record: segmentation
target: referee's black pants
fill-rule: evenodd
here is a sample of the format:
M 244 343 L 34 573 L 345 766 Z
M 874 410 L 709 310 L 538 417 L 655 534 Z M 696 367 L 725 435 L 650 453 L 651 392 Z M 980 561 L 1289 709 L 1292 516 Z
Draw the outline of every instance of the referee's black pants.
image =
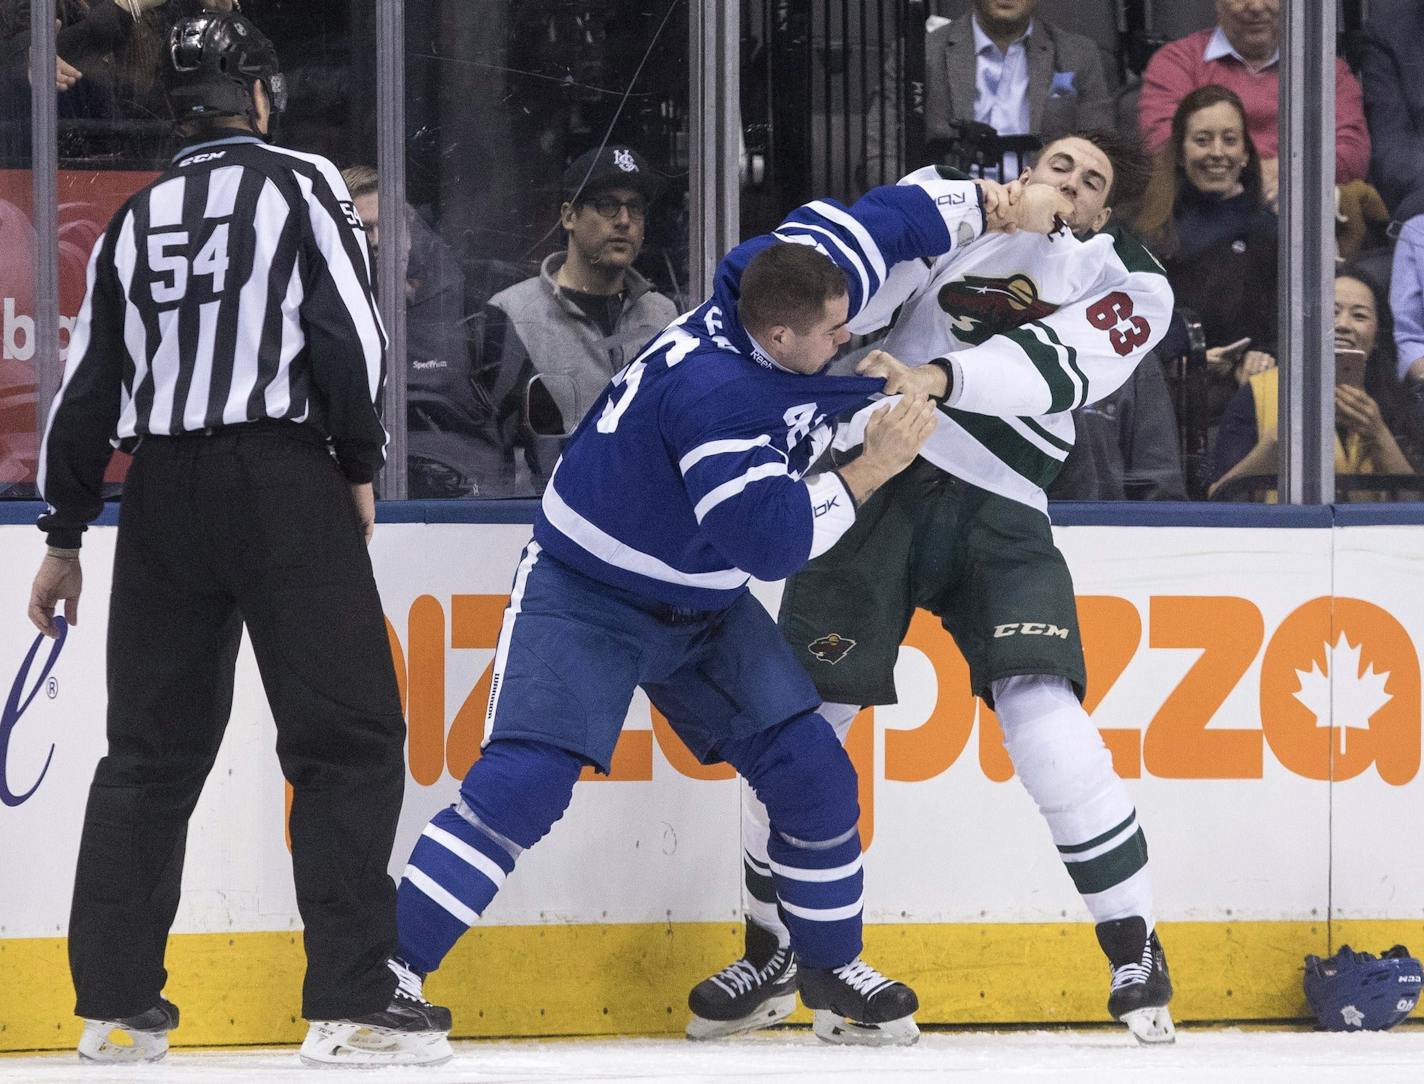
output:
M 387 873 L 404 788 L 404 723 L 380 601 L 348 485 L 313 431 L 288 423 L 265 422 L 177 438 L 145 438 L 135 456 L 122 497 L 108 627 L 108 753 L 97 766 L 85 815 L 68 941 L 79 1016 L 106 1019 L 137 1014 L 154 1005 L 165 983 L 164 947 L 178 904 L 188 820 L 215 759 L 229 715 L 241 628 L 246 624 L 276 725 L 278 758 L 293 791 L 289 822 L 294 877 L 308 964 L 301 1012 L 309 1019 L 343 1018 L 385 1009 L 395 986 L 385 961 L 396 950 L 394 885 Z M 236 832 L 279 838 L 284 826 L 269 802 L 220 811 Z

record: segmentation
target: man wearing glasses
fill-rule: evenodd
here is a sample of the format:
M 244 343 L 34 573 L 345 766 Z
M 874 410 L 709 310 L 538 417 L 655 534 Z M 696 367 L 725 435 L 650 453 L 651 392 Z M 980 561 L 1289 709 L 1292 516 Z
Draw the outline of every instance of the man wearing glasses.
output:
M 546 257 L 538 274 L 493 296 L 485 309 L 479 392 L 486 397 L 507 459 L 509 493 L 541 492 L 562 447 L 562 438 L 533 436 L 522 423 L 523 391 L 532 375 L 540 373 L 570 430 L 602 392 L 611 377 L 678 314 L 673 301 L 658 293 L 632 266 L 643 246 L 648 207 L 662 189 L 663 181 L 636 151 L 622 145 L 610 145 L 584 153 L 564 171 L 560 222 L 567 235 L 566 250 Z M 524 462 L 515 464 L 515 448 L 524 446 Z

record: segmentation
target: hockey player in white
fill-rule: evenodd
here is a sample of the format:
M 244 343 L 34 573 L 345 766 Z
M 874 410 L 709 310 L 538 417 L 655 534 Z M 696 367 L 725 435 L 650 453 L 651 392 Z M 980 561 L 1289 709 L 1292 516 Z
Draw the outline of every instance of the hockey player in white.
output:
M 1111 970 L 1109 1009 L 1141 1042 L 1171 1042 L 1170 979 L 1156 933 L 1145 839 L 1131 799 L 1097 730 L 1079 702 L 1085 682 L 1070 575 L 1052 541 L 1044 492 L 1073 445 L 1072 411 L 1121 387 L 1166 330 L 1174 299 L 1159 265 L 1133 237 L 1107 228 L 1114 200 L 1129 201 L 1145 181 L 1146 165 L 1138 149 L 1112 133 L 1089 132 L 1055 141 L 1007 190 L 1014 199 L 1031 186 L 1053 185 L 1073 206 L 1055 235 L 990 233 L 933 261 L 906 261 L 889 270 L 886 286 L 850 325 L 857 334 L 873 334 L 895 318 L 883 348 L 860 363 L 859 372 L 886 378 L 886 392 L 916 392 L 941 400 L 939 422 L 916 465 L 880 492 L 837 546 L 788 581 L 779 623 L 824 697 L 821 712 L 843 738 L 862 705 L 895 702 L 892 672 L 898 645 L 917 605 L 939 615 L 970 664 L 972 688 L 996 709 L 1015 771 L 1047 821 L 1050 834 L 1093 919 Z M 692 990 L 690 1036 L 704 1039 L 765 1026 L 794 1009 L 794 966 L 776 899 L 767 890 L 766 813 L 744 786 L 743 844 L 749 915 L 746 956 Z M 1019 622 L 1051 622 L 1064 636 L 1015 637 Z M 836 437 L 836 447 L 854 448 L 863 422 L 859 417 Z M 931 166 L 904 179 L 905 184 L 938 174 Z M 731 980 L 739 974 L 757 977 L 737 988 Z

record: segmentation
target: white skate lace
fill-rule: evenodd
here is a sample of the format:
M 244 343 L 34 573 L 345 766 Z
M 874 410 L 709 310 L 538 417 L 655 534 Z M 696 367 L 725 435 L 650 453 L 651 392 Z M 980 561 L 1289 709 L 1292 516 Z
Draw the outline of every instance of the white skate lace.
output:
M 1112 976 L 1110 991 L 1115 992 L 1128 986 L 1146 983 L 1153 971 L 1154 963 L 1151 941 L 1149 940 L 1144 946 L 1140 961 L 1127 964 L 1117 967 L 1110 966 Z
M 786 956 L 786 949 L 779 948 L 766 965 L 760 971 L 745 957 L 739 958 L 712 977 L 712 981 L 730 995 L 736 997 L 753 989 L 781 970 Z
M 881 989 L 892 984 L 894 980 L 889 979 L 858 958 L 847 964 L 835 969 L 833 973 L 858 993 L 868 998 Z
M 423 998 L 422 980 L 420 976 L 398 961 L 393 959 L 388 961 L 388 966 L 395 975 L 398 983 L 397 993 L 422 1004 L 430 1004 Z

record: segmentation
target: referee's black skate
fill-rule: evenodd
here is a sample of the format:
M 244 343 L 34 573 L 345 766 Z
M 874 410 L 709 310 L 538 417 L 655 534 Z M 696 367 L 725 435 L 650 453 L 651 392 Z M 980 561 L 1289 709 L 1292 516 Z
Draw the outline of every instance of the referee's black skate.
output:
M 918 999 L 913 990 L 903 983 L 887 978 L 858 958 L 836 969 L 815 969 L 802 967 L 798 981 L 803 1004 L 814 1011 L 813 1032 L 820 1039 L 834 1044 L 878 1046 L 914 1044 L 920 1036 L 912 1014 L 918 1009 Z
M 423 975 L 398 960 L 392 959 L 387 964 L 397 977 L 397 987 L 386 1009 L 372 1014 L 329 1021 L 311 1021 L 308 1034 L 299 1052 L 303 1063 L 319 1067 L 348 1066 L 357 1068 L 411 1065 L 436 1066 L 454 1057 L 447 1036 L 452 1024 L 449 1009 L 429 1003 L 422 994 Z
M 1145 919 L 1136 916 L 1097 924 L 1097 938 L 1110 964 L 1111 988 L 1108 1003 L 1109 1014 L 1126 1025 L 1141 1044 L 1166 1044 L 1175 1042 L 1175 1030 L 1168 1006 L 1173 992 L 1164 952 L 1156 932 L 1147 935 Z
M 165 1056 L 169 1047 L 167 1034 L 179 1025 L 179 1011 L 176 1005 L 160 997 L 158 1004 L 135 1016 L 105 1020 L 87 1018 L 77 1049 L 80 1060 L 116 1064 L 157 1062 Z
M 690 993 L 688 1003 L 693 1016 L 686 1028 L 687 1038 L 695 1040 L 717 1039 L 770 1026 L 790 1015 L 796 1008 L 797 963 L 789 949 L 779 945 L 775 934 L 748 919 L 746 926 L 744 955 L 714 975 L 698 983 Z

